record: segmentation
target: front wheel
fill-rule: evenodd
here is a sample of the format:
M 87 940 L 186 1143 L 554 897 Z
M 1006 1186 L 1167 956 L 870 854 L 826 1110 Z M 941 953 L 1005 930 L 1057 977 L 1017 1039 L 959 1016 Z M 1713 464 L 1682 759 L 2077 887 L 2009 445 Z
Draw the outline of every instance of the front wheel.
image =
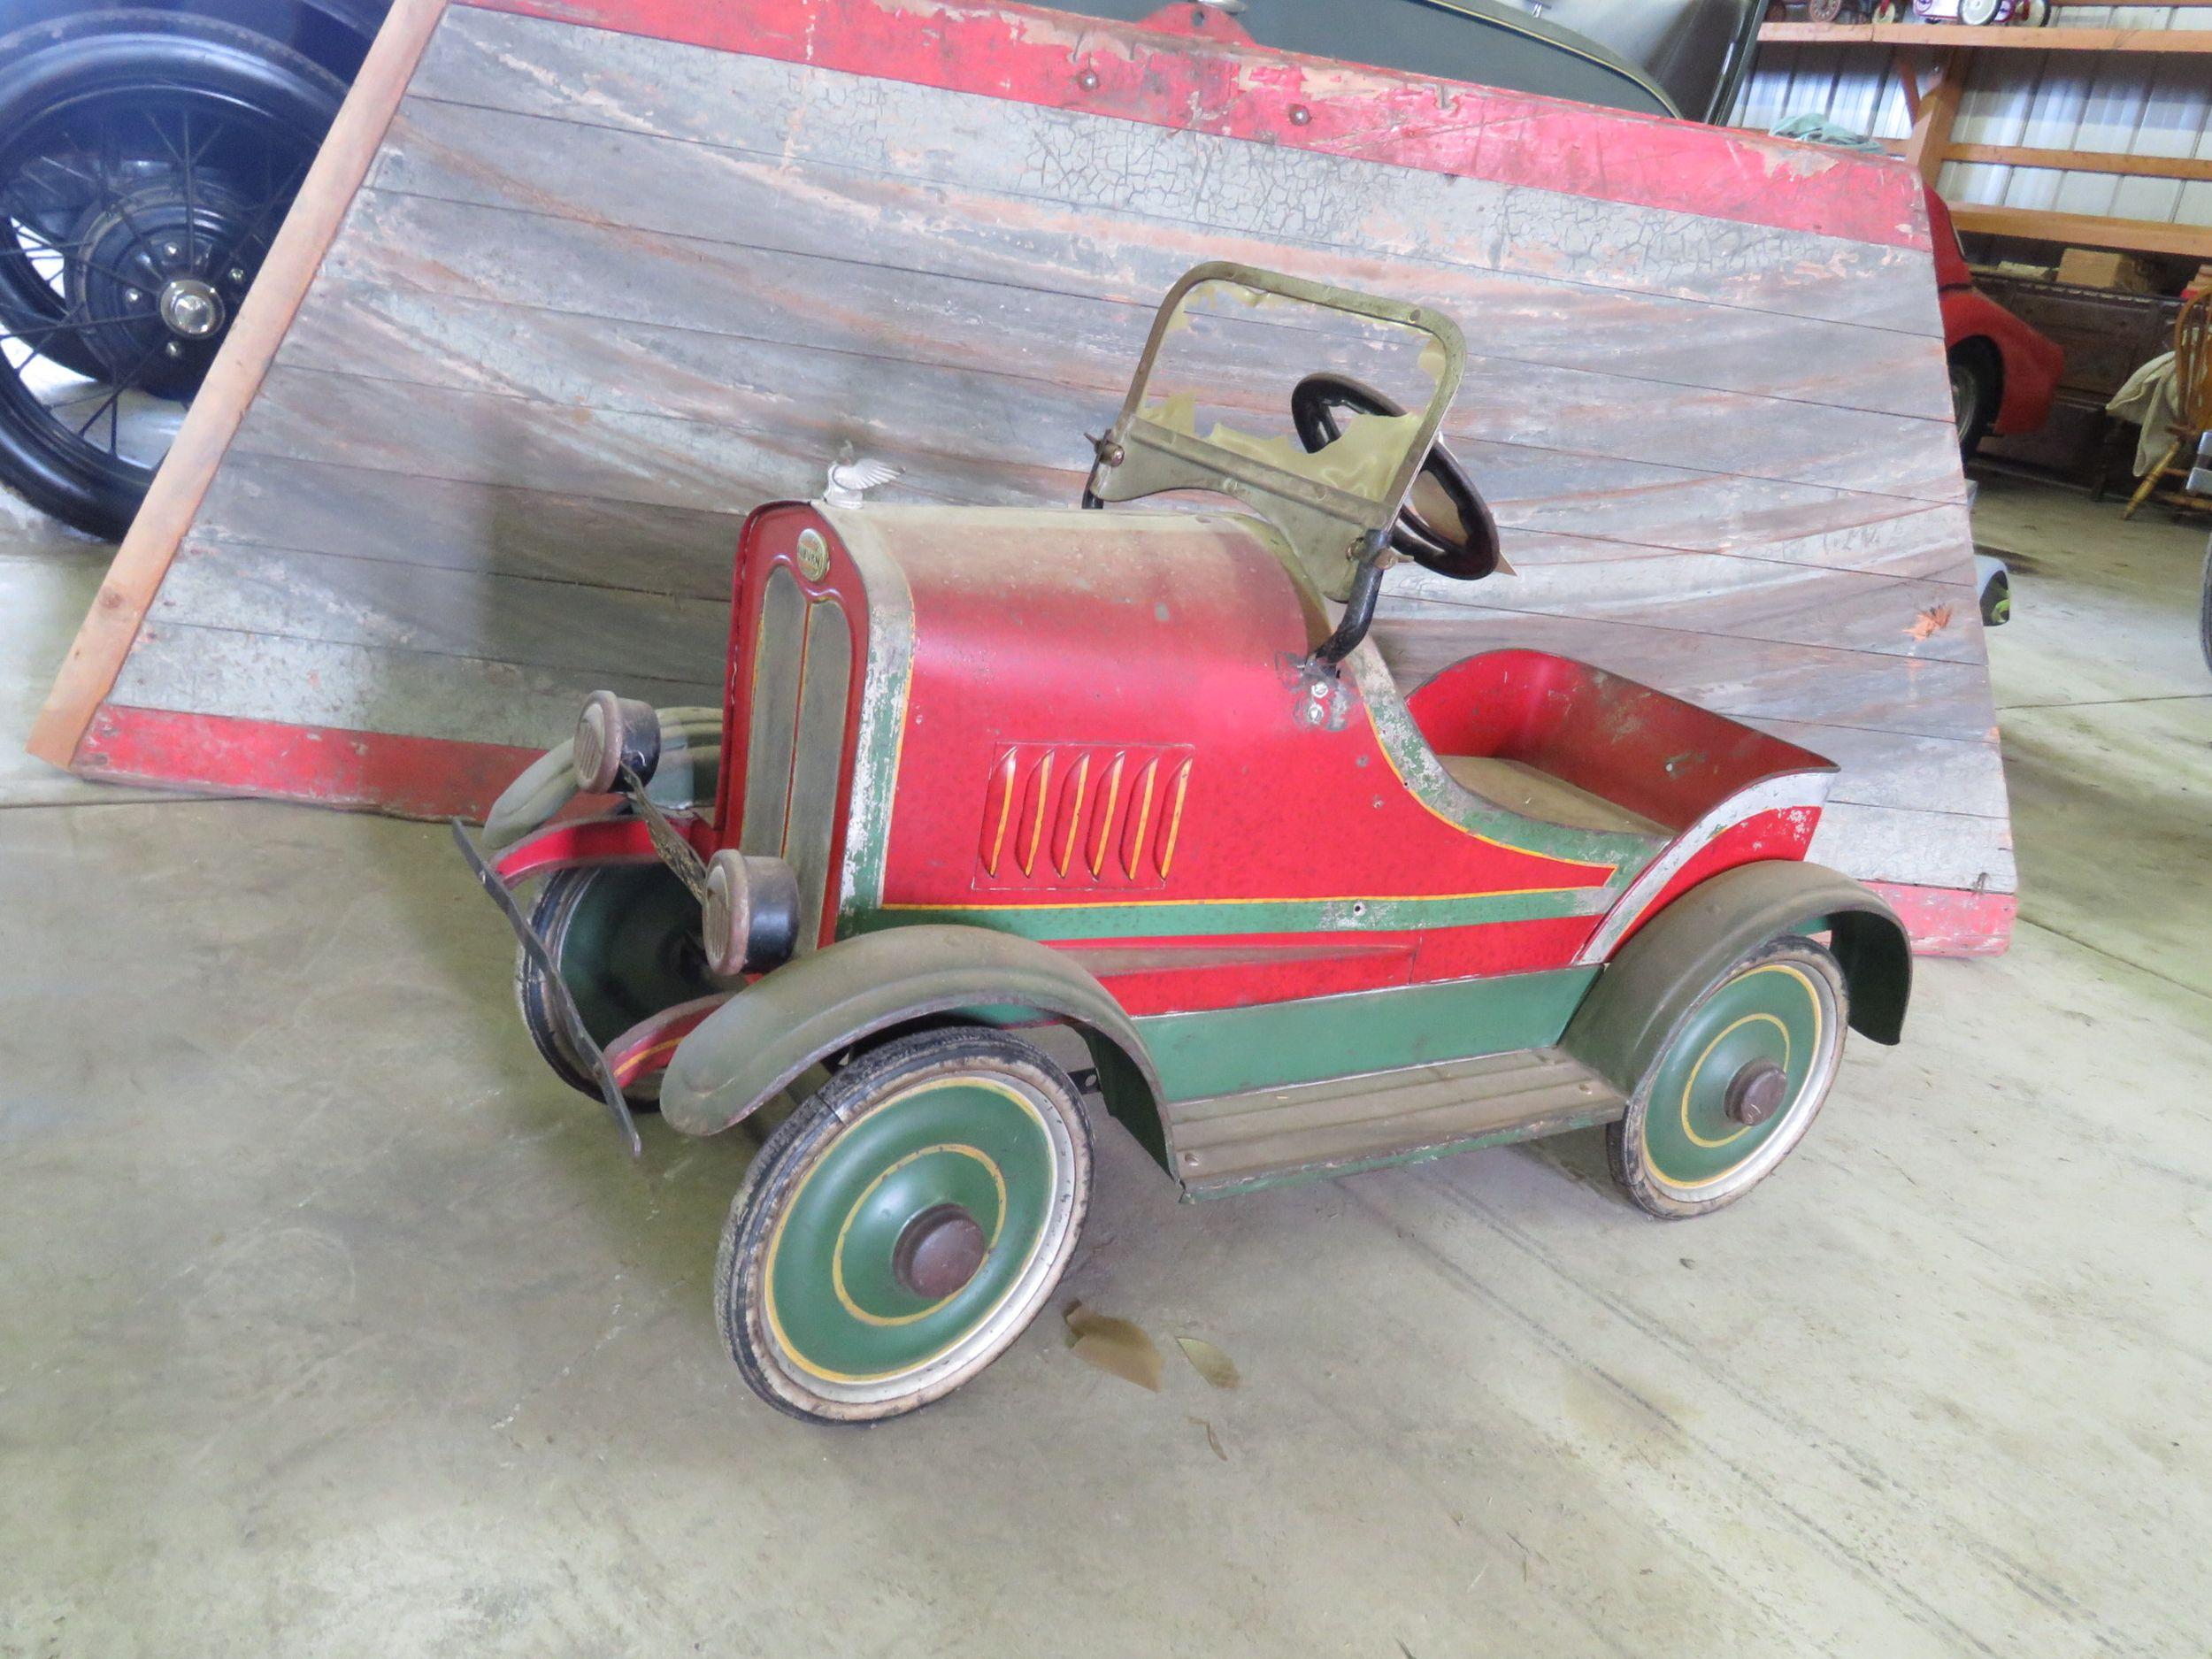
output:
M 717 1264 L 717 1303 L 723 1335 L 748 1384 L 773 1407 L 810 1422 L 866 1423 L 910 1412 L 948 1394 L 997 1359 L 1045 1305 L 1071 1256 L 1089 1202 L 1092 1135 L 1076 1087 L 1061 1068 L 1028 1043 L 995 1031 L 964 1027 L 900 1038 L 849 1063 L 799 1107 L 764 1143 L 733 1205 Z
M 1844 978 L 1833 955 L 1810 938 L 1782 934 L 1729 968 L 1677 1023 L 1660 1055 L 1632 1096 L 1625 1117 L 1608 1128 L 1609 1156 L 1616 1180 L 1632 1200 L 1652 1215 L 1675 1219 L 1701 1215 L 1732 1202 L 1765 1178 L 1801 1141 L 1822 1107 L 1836 1073 L 1848 1018 Z
M 678 877 L 660 864 L 586 867 L 557 871 L 546 878 L 530 908 L 530 921 L 551 954 L 587 1031 L 602 1049 L 645 1018 L 716 991 L 701 938 L 699 905 Z M 525 1025 L 541 1056 L 561 1079 L 585 1094 L 598 1098 L 601 1086 L 556 1015 L 546 979 L 526 951 L 517 950 L 516 995 Z M 661 1074 L 654 1071 L 626 1094 L 634 1110 L 656 1105 Z

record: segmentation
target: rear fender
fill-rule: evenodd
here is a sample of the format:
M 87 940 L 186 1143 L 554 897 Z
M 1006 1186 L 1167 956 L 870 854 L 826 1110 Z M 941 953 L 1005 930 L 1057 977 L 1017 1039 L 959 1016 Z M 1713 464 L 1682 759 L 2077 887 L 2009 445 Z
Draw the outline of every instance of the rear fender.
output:
M 1876 1042 L 1898 1043 L 1910 992 L 1911 965 L 1907 932 L 1891 907 L 1862 885 L 1823 865 L 1774 860 L 1730 869 L 1689 889 L 1635 934 L 1610 960 L 1563 1034 L 1558 1046 L 1629 1094 L 1639 1086 L 1681 1018 L 1721 974 L 1747 953 L 1779 933 L 1827 932 L 1847 982 L 1852 1027 Z
M 1159 1079 L 1134 1024 L 1097 979 L 1060 953 L 1034 941 L 977 927 L 918 924 L 849 938 L 774 969 L 725 1003 L 681 1041 L 663 1080 L 660 1104 L 664 1120 L 689 1134 L 714 1134 L 741 1121 L 813 1066 L 879 1036 L 938 1016 L 1001 1026 L 1063 1020 L 1081 1035 L 1096 1065 L 1110 1110 L 1165 1164 Z
M 661 727 L 661 754 L 646 787 L 649 796 L 666 811 L 676 812 L 710 807 L 718 794 L 723 718 L 719 708 L 674 707 L 655 710 Z M 572 763 L 572 739 L 554 747 L 524 770 L 498 797 L 487 816 L 480 843 L 488 855 L 501 853 L 552 820 L 579 794 Z

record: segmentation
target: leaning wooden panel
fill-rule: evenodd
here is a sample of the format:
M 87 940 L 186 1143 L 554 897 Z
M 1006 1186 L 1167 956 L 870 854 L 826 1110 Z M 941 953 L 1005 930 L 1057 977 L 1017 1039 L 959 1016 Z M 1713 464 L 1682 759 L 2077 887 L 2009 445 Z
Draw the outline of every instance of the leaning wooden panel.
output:
M 457 4 L 384 80 L 342 227 L 321 224 L 287 334 L 237 373 L 254 391 L 199 439 L 217 463 L 143 539 L 170 579 L 90 631 L 45 735 L 87 770 L 423 810 L 476 802 L 517 748 L 557 738 L 581 693 L 610 679 L 688 703 L 714 685 L 734 523 L 763 498 L 810 493 L 844 442 L 897 461 L 905 499 L 1065 503 L 1115 403 L 1158 292 L 1188 264 L 1221 254 L 1437 305 L 1467 324 L 1475 354 L 1447 433 L 1492 497 L 1520 575 L 1447 595 L 1401 572 L 1378 635 L 1409 687 L 1479 645 L 1538 643 L 1647 680 L 1831 753 L 1845 765 L 1822 856 L 1886 887 L 1945 949 L 2000 943 L 2014 879 L 1923 218 L 1909 174 L 1885 162 L 1014 7 L 910 0 L 777 0 L 709 9 L 657 0 Z M 94 720 L 84 688 L 113 682 Z

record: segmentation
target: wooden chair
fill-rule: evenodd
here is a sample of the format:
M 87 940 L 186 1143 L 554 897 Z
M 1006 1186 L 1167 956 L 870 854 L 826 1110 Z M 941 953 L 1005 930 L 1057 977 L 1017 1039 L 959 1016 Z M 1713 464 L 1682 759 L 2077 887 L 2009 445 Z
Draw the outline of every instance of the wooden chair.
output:
M 2174 389 L 2176 417 L 2169 428 L 2172 440 L 2157 465 L 2144 476 L 2122 515 L 2130 519 L 2168 473 L 2186 470 L 2187 463 L 2176 466 L 2185 448 L 2193 457 L 2199 435 L 2212 426 L 2212 293 L 2196 295 L 2185 303 L 2176 320 L 2174 338 Z

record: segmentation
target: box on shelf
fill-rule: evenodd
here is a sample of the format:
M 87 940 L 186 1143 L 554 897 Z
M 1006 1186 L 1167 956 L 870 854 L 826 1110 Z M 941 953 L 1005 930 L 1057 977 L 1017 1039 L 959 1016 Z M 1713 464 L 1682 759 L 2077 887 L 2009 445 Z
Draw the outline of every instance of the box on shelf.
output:
M 2142 293 L 2155 292 L 2156 281 L 2153 270 L 2147 262 L 2131 254 L 2109 250 L 2069 248 L 2062 256 L 2058 268 L 2057 281 L 2072 285 Z

